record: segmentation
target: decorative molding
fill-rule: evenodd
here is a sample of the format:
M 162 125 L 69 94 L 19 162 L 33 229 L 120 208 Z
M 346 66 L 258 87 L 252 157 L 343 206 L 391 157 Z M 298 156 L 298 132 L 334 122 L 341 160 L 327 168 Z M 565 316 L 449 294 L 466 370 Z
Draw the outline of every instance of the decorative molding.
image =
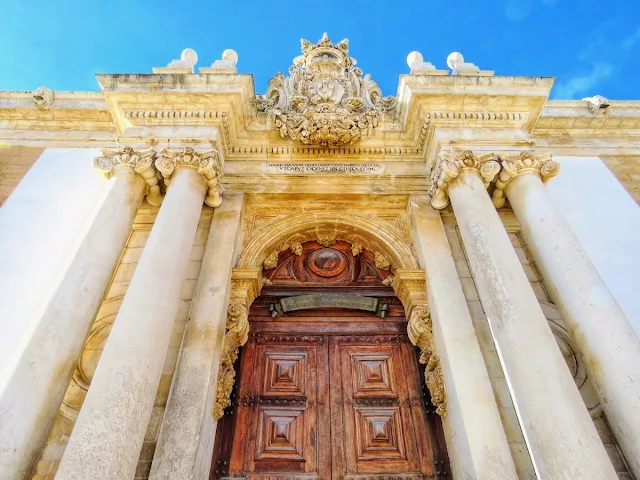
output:
M 394 273 L 392 286 L 396 295 L 404 306 L 405 312 L 410 312 L 418 305 L 425 305 L 427 301 L 426 279 L 424 270 L 420 269 L 396 269 Z
M 431 175 L 431 183 L 432 185 L 430 193 L 432 198 L 431 202 L 433 207 L 437 209 L 443 209 L 448 205 L 449 201 L 448 189 L 450 181 L 457 177 L 460 173 L 471 172 L 479 174 L 482 178 L 486 188 L 500 171 L 500 167 L 495 154 L 491 153 L 484 154 L 477 156 L 470 150 L 466 150 L 461 152 L 453 152 L 449 151 L 441 152 L 438 156 L 438 161 Z
M 391 266 L 391 264 L 387 258 L 380 252 L 376 251 L 374 254 L 375 264 L 376 267 L 382 270 L 389 271 Z
M 419 362 L 426 365 L 425 374 L 425 382 L 431 395 L 432 404 L 436 407 L 436 413 L 441 416 L 445 416 L 447 405 L 442 369 L 437 355 L 435 352 L 435 344 L 432 327 L 432 323 L 428 306 L 424 304 L 422 305 L 417 305 L 412 309 L 407 327 L 407 331 L 410 341 L 421 350 Z
M 158 158 L 155 163 L 156 167 L 160 172 L 164 178 L 165 185 L 169 186 L 173 174 L 179 169 L 188 168 L 195 170 L 204 177 L 207 183 L 208 189 L 205 201 L 207 205 L 215 208 L 221 204 L 222 200 L 223 187 L 220 184 L 223 171 L 222 160 L 216 147 L 206 151 L 196 152 L 193 147 L 185 147 L 181 150 L 177 151 L 167 148 L 162 149 Z
M 351 249 L 353 257 L 354 256 L 356 256 L 362 253 L 364 249 L 363 244 L 358 242 L 353 242 L 351 245 Z
M 496 187 L 493 192 L 492 197 L 492 201 L 496 208 L 500 208 L 504 206 L 505 202 L 505 189 L 512 179 L 525 174 L 533 174 L 538 176 L 544 181 L 557 175 L 560 170 L 560 164 L 552 159 L 551 153 L 537 156 L 531 151 L 527 150 L 522 152 L 518 155 L 501 157 L 501 169 L 496 181 Z
M 53 91 L 49 88 L 44 86 L 41 86 L 33 92 L 32 96 L 34 105 L 38 108 L 48 108 L 53 104 L 54 100 L 54 95 Z
M 326 233 L 318 234 L 317 242 L 321 245 L 326 248 L 328 248 L 336 243 L 337 238 L 337 234 L 334 232 L 330 233 Z
M 290 251 L 295 254 L 293 255 L 299 256 L 302 254 L 303 248 L 300 242 L 294 242 L 290 247 Z M 276 260 L 276 264 L 277 266 L 277 262 Z
M 93 162 L 95 168 L 101 171 L 107 178 L 111 177 L 115 169 L 122 168 L 130 168 L 142 176 L 147 184 L 147 199 L 151 205 L 160 206 L 163 200 L 158 183 L 158 177 L 154 168 L 154 161 L 155 151 L 152 147 L 136 150 L 129 146 L 125 146 L 118 149 L 102 149 L 102 156 L 95 158 Z
M 379 123 L 382 113 L 395 108 L 395 98 L 383 97 L 377 84 L 367 74 L 363 79 L 361 69 L 355 67 L 356 61 L 349 56 L 348 39 L 333 45 L 326 33 L 316 45 L 302 39 L 302 55 L 295 58 L 289 70 L 291 76 L 287 77 L 280 73 L 271 79 L 265 96 L 258 97 L 258 109 L 266 112 L 273 120 L 281 135 L 308 145 L 339 146 L 352 144 L 369 135 Z
M 230 398 L 234 383 L 236 374 L 233 365 L 237 359 L 239 347 L 245 344 L 248 339 L 249 325 L 247 308 L 242 302 L 234 302 L 229 305 L 225 336 L 224 336 L 220 367 L 218 373 L 215 400 L 213 408 L 213 416 L 216 421 L 220 419 L 224 414 L 224 410 L 230 403 Z
M 278 264 L 278 259 L 279 253 L 278 251 L 274 251 L 269 255 L 267 256 L 263 262 L 263 269 L 265 270 L 269 270 L 275 268 Z

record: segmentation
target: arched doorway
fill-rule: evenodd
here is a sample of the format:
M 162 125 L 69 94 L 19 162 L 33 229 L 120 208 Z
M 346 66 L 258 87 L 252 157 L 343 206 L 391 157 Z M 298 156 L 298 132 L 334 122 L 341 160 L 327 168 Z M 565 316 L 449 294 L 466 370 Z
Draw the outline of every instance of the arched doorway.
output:
M 289 248 L 268 256 L 263 265 L 264 286 L 249 310 L 249 337 L 236 364 L 237 376 L 230 403 L 218 425 L 211 474 L 211 479 L 400 479 L 445 478 L 448 468 L 442 428 L 424 383 L 424 368 L 418 361 L 419 353 L 409 340 L 404 307 L 391 286 L 394 278 L 385 255 L 365 249 L 360 243 L 328 238 L 289 243 Z

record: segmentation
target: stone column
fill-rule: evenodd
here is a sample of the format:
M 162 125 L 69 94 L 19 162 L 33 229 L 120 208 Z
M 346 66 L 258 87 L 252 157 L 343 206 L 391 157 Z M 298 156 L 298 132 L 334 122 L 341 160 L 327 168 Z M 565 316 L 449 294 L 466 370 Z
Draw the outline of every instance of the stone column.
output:
M 57 480 L 88 479 L 118 480 L 133 478 L 155 398 L 179 303 L 181 287 L 186 276 L 189 258 L 205 196 L 215 201 L 210 204 L 217 207 L 221 200 L 217 179 L 222 168 L 216 150 L 200 153 L 186 147 L 181 153 L 165 150 L 155 163 L 167 182 L 171 181 L 169 188 L 107 341 L 56 476 Z
M 447 414 L 443 419 L 443 426 L 454 478 L 495 479 L 517 479 L 516 470 L 476 334 L 439 213 L 430 205 L 427 197 L 412 197 L 410 209 L 414 245 L 417 251 L 420 264 L 426 271 L 428 302 L 431 312 L 434 341 L 443 373 L 447 396 Z
M 161 199 L 153 164 L 153 148 L 139 151 L 126 147 L 120 150 L 105 150 L 102 157 L 95 158 L 94 165 L 105 173 L 109 180 L 99 204 L 76 242 L 73 255 L 64 267 L 53 291 L 31 323 L 30 328 L 7 365 L 0 383 L 0 467 L 4 479 L 22 479 L 49 432 L 70 381 L 90 327 L 99 308 L 128 237 L 138 208 L 144 196 L 147 183 L 149 188 L 148 200 L 158 205 Z
M 225 330 L 230 293 L 231 273 L 238 250 L 238 234 L 240 230 L 243 195 L 226 198 L 223 204 L 214 214 L 188 321 L 162 424 L 149 479 L 203 479 L 208 477 L 211 464 L 216 423 L 212 413 Z
M 492 153 L 478 158 L 468 151 L 458 155 L 449 153 L 441 154 L 432 182 L 434 186 L 433 204 L 436 208 L 446 206 L 446 195 L 450 197 L 477 289 L 488 320 L 522 430 L 538 477 L 558 479 L 615 479 L 616 474 L 562 356 L 549 326 L 528 281 L 501 221 L 486 191 L 487 183 L 493 179 L 500 169 Z
M 524 152 L 518 156 L 507 157 L 502 160 L 502 169 L 494 196 L 494 202 L 498 208 L 504 204 L 504 191 L 520 223 L 522 230 L 551 295 L 563 318 L 588 372 L 595 385 L 608 420 L 635 475 L 640 477 L 640 341 L 625 315 L 562 216 L 555 207 L 542 181 L 557 174 L 560 166 L 549 156 L 535 156 L 530 152 Z

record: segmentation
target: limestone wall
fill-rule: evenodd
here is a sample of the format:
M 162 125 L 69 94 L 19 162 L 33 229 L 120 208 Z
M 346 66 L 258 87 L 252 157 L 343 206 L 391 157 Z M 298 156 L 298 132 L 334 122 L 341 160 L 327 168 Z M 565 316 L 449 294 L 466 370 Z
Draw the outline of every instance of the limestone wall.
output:
M 520 480 L 536 480 L 536 476 L 522 432 L 492 337 L 488 322 L 481 303 L 471 274 L 461 238 L 453 214 L 444 214 L 443 219 L 448 239 L 466 300 L 469 307 L 505 430 Z M 618 474 L 620 479 L 632 479 L 613 436 L 599 407 L 599 403 L 593 387 L 588 379 L 575 350 L 571 347 L 567 333 L 558 310 L 553 306 L 540 275 L 528 251 L 513 215 L 501 214 L 510 238 L 533 290 L 550 324 L 569 367 L 580 390 L 586 405 L 590 410 L 597 429 Z
M 58 415 L 30 478 L 34 480 L 53 480 L 86 393 L 109 333 L 150 233 L 158 209 L 145 202 L 139 210 L 129 239 L 111 283 L 110 287 L 93 324 L 73 379 L 70 384 Z M 172 380 L 197 278 L 214 209 L 204 206 L 191 254 L 187 278 L 182 287 L 182 302 L 176 319 L 151 418 L 141 453 L 135 479 L 147 479 L 149 472 Z
M 634 156 L 603 156 L 602 159 L 607 166 L 638 204 L 640 206 L 640 157 Z

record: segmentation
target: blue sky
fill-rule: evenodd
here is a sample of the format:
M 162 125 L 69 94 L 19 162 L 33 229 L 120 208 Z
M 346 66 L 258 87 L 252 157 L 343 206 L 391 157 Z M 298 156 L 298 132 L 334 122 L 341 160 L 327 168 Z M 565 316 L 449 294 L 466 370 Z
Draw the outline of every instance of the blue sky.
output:
M 0 90 L 32 90 L 43 84 L 57 90 L 98 90 L 94 73 L 151 73 L 152 67 L 165 65 L 187 47 L 195 48 L 199 55 L 198 66 L 209 66 L 228 47 L 239 53 L 238 69 L 242 73 L 253 73 L 257 92 L 264 92 L 269 78 L 277 71 L 286 72 L 294 56 L 299 54 L 301 37 L 316 42 L 325 30 L 335 42 L 349 37 L 351 53 L 365 73 L 371 73 L 386 95 L 396 94 L 399 74 L 408 73 L 405 56 L 414 49 L 439 68 L 446 68 L 446 56 L 453 51 L 461 51 L 466 60 L 500 75 L 549 76 L 558 77 L 551 98 L 578 99 L 598 93 L 612 99 L 640 99 L 640 0 L 408 0 L 249 1 L 245 0 L 208 1 L 64 0 L 1 0 L 0 7 L 4 21 L 0 33 Z

